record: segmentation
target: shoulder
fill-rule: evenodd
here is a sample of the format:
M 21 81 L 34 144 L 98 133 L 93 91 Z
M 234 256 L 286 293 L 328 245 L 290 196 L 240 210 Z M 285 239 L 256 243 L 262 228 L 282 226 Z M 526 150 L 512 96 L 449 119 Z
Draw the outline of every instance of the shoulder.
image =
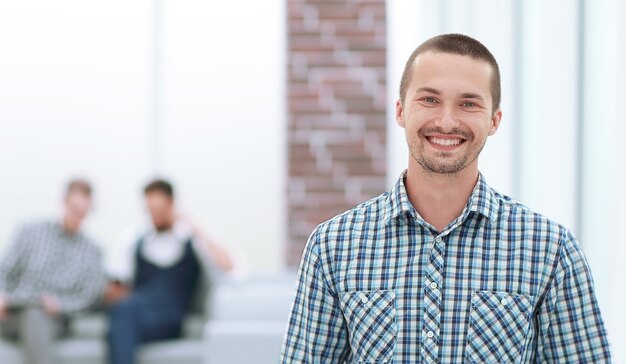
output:
M 385 215 L 389 192 L 387 191 L 321 223 L 313 230 L 306 245 L 301 264 L 309 269 L 316 269 L 324 280 L 331 291 L 338 292 L 337 282 L 341 279 L 336 275 L 345 270 L 344 264 L 351 261 L 354 256 L 358 254 L 362 241 L 377 240 L 363 237 L 378 230 L 384 228 Z
M 366 229 L 375 229 L 381 226 L 384 222 L 387 199 L 390 192 L 387 191 L 323 222 L 314 229 L 309 240 L 309 245 L 318 249 L 325 250 L 335 248 L 336 242 L 344 242 L 348 243 L 353 237 Z
M 147 222 L 141 222 L 135 224 L 129 225 L 122 229 L 117 236 L 116 245 L 125 246 L 132 246 L 136 245 L 139 241 L 148 235 L 152 230 L 152 225 Z
M 38 219 L 34 220 L 30 220 L 20 224 L 15 230 L 15 239 L 21 240 L 21 244 L 26 244 L 30 242 L 38 241 L 58 230 L 59 226 L 59 221 L 52 219 Z
M 350 209 L 331 218 L 320 224 L 315 230 L 316 231 L 322 233 L 328 233 L 345 231 L 345 228 L 351 225 L 368 222 L 370 223 L 382 221 L 384 217 L 385 205 L 389 192 L 387 191 Z
M 18 226 L 18 231 L 27 232 L 33 232 L 48 231 L 59 227 L 60 222 L 54 219 L 47 218 L 49 219 L 39 218 L 41 219 L 36 219 L 27 221 Z
M 182 242 L 186 242 L 194 239 L 194 233 L 193 228 L 190 224 L 186 222 L 181 220 L 177 220 L 174 224 L 172 228 L 172 233 L 175 239 Z
M 552 245 L 552 249 L 561 249 L 562 245 L 577 245 L 577 241 L 570 229 L 541 213 L 535 211 L 526 205 L 517 201 L 506 195 L 493 191 L 493 194 L 498 203 L 498 208 L 497 217 L 495 223 L 499 225 L 500 229 L 510 235 L 520 237 L 527 241 Z

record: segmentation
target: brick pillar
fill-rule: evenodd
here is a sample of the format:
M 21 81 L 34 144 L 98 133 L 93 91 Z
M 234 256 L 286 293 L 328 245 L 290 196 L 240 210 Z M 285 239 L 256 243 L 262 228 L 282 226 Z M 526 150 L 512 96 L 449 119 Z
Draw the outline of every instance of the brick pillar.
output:
M 292 266 L 297 265 L 308 236 L 316 225 L 329 218 L 381 193 L 386 188 L 386 25 L 384 0 L 339 1 L 327 0 L 288 0 L 288 161 L 288 232 L 287 263 Z

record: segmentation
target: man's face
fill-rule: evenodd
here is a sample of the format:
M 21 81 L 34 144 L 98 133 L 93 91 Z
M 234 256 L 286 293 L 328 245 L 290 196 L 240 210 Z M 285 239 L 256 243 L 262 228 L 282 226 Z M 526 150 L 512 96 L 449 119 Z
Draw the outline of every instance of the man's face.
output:
M 152 191 L 145 195 L 147 207 L 151 216 L 154 225 L 157 230 L 162 231 L 171 228 L 173 222 L 174 212 L 173 199 L 164 193 L 159 191 Z
M 92 201 L 90 196 L 80 191 L 76 190 L 68 193 L 65 198 L 65 205 L 64 216 L 65 226 L 68 231 L 73 232 L 77 231 L 91 209 Z
M 492 70 L 487 62 L 460 55 L 426 52 L 417 57 L 413 65 L 413 73 L 404 100 L 398 100 L 396 107 L 396 119 L 399 125 L 405 129 L 409 150 L 412 158 L 426 173 L 447 174 L 456 174 L 471 165 L 477 166 L 477 158 L 485 143 L 488 136 L 495 134 L 501 118 L 501 110 L 493 112 L 490 85 Z

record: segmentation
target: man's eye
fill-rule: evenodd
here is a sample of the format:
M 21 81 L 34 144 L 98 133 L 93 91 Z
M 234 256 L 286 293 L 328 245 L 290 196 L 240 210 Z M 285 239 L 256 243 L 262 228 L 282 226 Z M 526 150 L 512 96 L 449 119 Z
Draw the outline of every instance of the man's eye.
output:
M 473 102 L 463 102 L 462 105 L 464 107 L 473 107 L 478 106 Z
M 430 97 L 426 97 L 422 99 L 424 101 L 428 103 L 434 103 L 437 101 L 434 98 Z

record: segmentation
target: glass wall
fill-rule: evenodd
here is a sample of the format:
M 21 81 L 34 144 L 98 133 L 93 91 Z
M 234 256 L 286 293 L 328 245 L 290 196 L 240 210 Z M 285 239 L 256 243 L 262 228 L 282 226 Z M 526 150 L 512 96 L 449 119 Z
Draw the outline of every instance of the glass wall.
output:
M 16 225 L 28 218 L 50 216 L 57 212 L 65 180 L 76 175 L 88 176 L 95 184 L 96 207 L 89 227 L 105 246 L 115 243 L 123 229 L 143 219 L 141 188 L 148 179 L 158 175 L 172 179 L 179 192 L 179 205 L 184 212 L 222 238 L 224 244 L 236 248 L 240 259 L 252 271 L 277 271 L 283 265 L 285 168 L 284 143 L 285 115 L 284 108 L 285 38 L 284 5 L 280 2 L 133 1 L 116 0 L 104 2 L 26 0 L 0 3 L 0 168 L 2 175 L 0 194 L 0 247 L 4 247 Z

